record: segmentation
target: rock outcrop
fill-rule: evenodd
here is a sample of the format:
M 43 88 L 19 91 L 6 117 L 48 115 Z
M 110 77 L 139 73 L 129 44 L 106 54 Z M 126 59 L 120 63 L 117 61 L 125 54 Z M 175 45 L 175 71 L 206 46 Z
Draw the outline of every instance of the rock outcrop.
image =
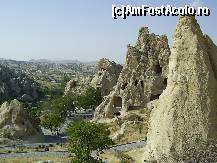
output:
M 122 66 L 119 64 L 115 64 L 117 63 L 107 60 L 109 59 L 104 58 L 100 60 L 98 64 L 97 71 L 94 77 L 91 82 L 91 85 L 95 88 L 100 90 L 102 95 L 103 96 L 107 96 L 113 89 L 113 88 L 117 83 L 118 78 L 120 73 L 122 69 Z
M 28 136 L 33 136 L 40 133 L 40 130 L 38 126 L 29 118 L 22 105 L 18 100 L 13 100 L 9 103 L 10 102 L 4 102 L 1 107 L 0 110 L 0 129 L 1 137 L 5 137 L 11 139 L 21 139 Z
M 70 94 L 71 93 L 80 94 L 80 95 L 85 93 L 88 88 L 92 86 L 91 85 L 92 76 L 77 76 L 75 77 L 68 82 L 67 83 L 65 89 L 64 95 Z
M 5 101 L 15 99 L 15 98 L 25 102 L 31 102 L 37 99 L 39 95 L 39 88 L 38 84 L 31 79 L 25 75 L 23 74 L 12 70 L 7 67 L 0 65 L 0 103 Z
M 101 91 L 102 96 L 105 96 L 109 94 L 113 89 L 113 88 L 116 84 L 120 73 L 122 69 L 122 66 L 116 63 L 105 58 L 102 58 L 98 63 L 97 71 L 94 76 L 94 78 L 92 75 L 82 76 L 77 76 L 70 80 L 67 84 L 65 88 L 65 92 L 64 94 L 66 95 L 72 92 L 76 94 L 84 94 L 89 87 L 92 87 Z
M 147 136 L 147 145 L 144 160 L 162 162 L 171 162 L 175 163 L 180 161 L 191 162 L 193 157 L 197 158 L 195 162 L 205 162 L 211 159 L 204 160 L 200 159 L 200 154 L 205 152 L 204 148 L 199 148 L 203 141 L 209 144 L 209 140 L 217 138 L 217 83 L 216 79 L 217 71 L 217 48 L 208 36 L 204 36 L 195 18 L 196 17 L 185 17 L 180 17 L 174 36 L 174 41 L 169 62 L 169 67 L 168 84 L 166 89 L 155 103 L 151 115 L 149 129 Z M 208 154 L 202 159 L 205 159 L 212 156 Z M 217 161 L 217 158 L 211 158 L 212 162 Z M 192 151 L 195 155 L 193 156 L 188 155 Z M 187 159 L 183 156 L 188 156 Z
M 124 114 L 127 110 L 141 109 L 145 107 L 147 103 L 158 98 L 167 85 L 168 63 L 168 59 L 170 55 L 170 51 L 167 38 L 166 36 L 159 36 L 154 34 L 150 34 L 147 27 L 140 28 L 138 39 L 135 47 L 128 45 L 128 49 L 127 53 L 126 62 L 120 75 L 117 84 L 114 89 L 105 99 L 96 110 L 95 114 L 95 118 L 97 119 L 105 117 L 113 117 L 116 115 Z

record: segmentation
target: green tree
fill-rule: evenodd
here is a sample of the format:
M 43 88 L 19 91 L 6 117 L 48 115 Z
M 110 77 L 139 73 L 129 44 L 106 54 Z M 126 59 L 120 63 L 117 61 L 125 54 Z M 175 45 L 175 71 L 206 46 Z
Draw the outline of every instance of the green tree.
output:
M 55 134 L 58 134 L 61 126 L 64 122 L 65 121 L 64 118 L 63 118 L 59 115 L 57 114 L 51 113 L 43 117 L 42 122 L 41 120 L 41 125 L 45 128 L 50 130 L 52 133 L 55 132 L 57 133 Z
M 64 123 L 67 116 L 70 112 L 75 110 L 74 100 L 74 96 L 72 95 L 66 95 L 68 96 L 55 98 L 49 101 L 43 103 L 40 110 L 42 110 L 42 114 L 43 118 L 42 119 L 41 124 L 44 128 L 52 130 L 51 131 L 51 132 L 56 131 L 57 135 L 59 131 L 59 129 L 63 123 Z
M 79 95 L 77 96 L 75 101 L 77 102 L 76 106 L 77 106 L 84 109 L 92 109 L 99 105 L 102 101 L 102 96 L 100 91 L 92 87 L 91 87 L 89 88 L 88 88 L 85 94 L 86 95 Z
M 51 101 L 47 101 L 42 104 L 41 109 L 44 113 L 49 113 L 51 112 L 59 115 L 63 118 L 66 118 L 69 112 L 74 111 L 75 109 L 74 100 L 74 96 L 70 95 L 67 95 L 67 96 L 55 98 L 50 100 Z
M 105 149 L 106 149 L 110 146 L 113 145 L 113 141 L 109 138 L 110 132 L 104 124 L 98 124 L 78 119 L 73 122 L 69 124 L 68 130 L 69 140 L 70 145 L 69 146 L 69 151 L 75 155 L 75 158 L 71 161 L 74 163 L 100 163 L 101 161 L 102 160 L 92 158 L 91 156 L 91 152 L 94 151 L 100 152 Z

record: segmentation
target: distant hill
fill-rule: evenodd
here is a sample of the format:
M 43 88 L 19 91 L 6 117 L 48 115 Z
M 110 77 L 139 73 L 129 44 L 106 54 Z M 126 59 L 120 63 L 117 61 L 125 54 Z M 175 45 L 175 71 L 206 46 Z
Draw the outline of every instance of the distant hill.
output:
M 29 62 L 40 63 L 53 63 L 62 64 L 66 64 L 73 63 L 80 64 L 83 62 L 76 60 L 54 60 L 44 59 L 40 59 L 34 60 L 36 59 L 33 59 L 29 60 Z

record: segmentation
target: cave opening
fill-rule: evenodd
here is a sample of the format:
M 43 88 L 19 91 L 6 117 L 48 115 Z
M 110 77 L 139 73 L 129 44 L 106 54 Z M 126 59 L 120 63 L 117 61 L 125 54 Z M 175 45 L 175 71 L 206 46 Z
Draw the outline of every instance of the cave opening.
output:
M 160 98 L 158 97 L 162 94 L 151 94 L 150 98 L 150 102 L 151 101 L 158 99 Z
M 167 85 L 167 78 L 164 78 L 163 83 L 165 85 Z
M 142 81 L 140 81 L 140 84 L 143 89 L 144 87 L 144 82 Z
M 160 74 L 162 73 L 162 66 L 161 68 L 160 64 L 158 64 L 156 65 L 154 71 L 155 69 L 155 73 Z
M 134 83 L 136 87 L 138 84 L 138 80 L 135 80 L 135 83 Z
M 122 105 L 122 98 L 119 96 L 114 96 L 113 99 L 114 107 L 120 107 L 121 109 Z

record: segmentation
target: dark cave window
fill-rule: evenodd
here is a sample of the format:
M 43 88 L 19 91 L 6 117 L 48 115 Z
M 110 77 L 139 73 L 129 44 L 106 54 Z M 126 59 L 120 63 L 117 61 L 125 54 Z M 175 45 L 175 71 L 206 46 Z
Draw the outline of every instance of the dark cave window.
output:
M 157 95 L 152 94 L 150 97 L 150 101 L 152 101 L 158 99 L 161 94 L 155 94 Z
M 101 73 L 97 74 L 100 76 L 103 74 Z
M 162 68 L 158 63 L 155 67 L 155 71 L 157 74 L 161 74 L 162 72 Z
M 104 77 L 108 78 L 108 76 L 106 76 Z
M 163 82 L 164 85 L 167 85 L 167 78 L 165 78 Z
M 114 112 L 113 114 L 116 116 L 120 116 L 122 114 L 119 112 Z
M 144 87 L 144 82 L 142 81 L 140 81 L 140 84 L 143 89 Z
M 23 123 L 22 121 L 22 125 L 25 125 L 24 121 Z
M 114 107 L 122 107 L 122 98 L 118 96 L 115 96 L 113 97 Z
M 134 83 L 136 87 L 138 84 L 138 80 L 135 80 L 135 83 Z
M 101 90 L 101 87 L 99 86 L 95 89 L 100 90 Z M 98 83 L 98 85 L 99 85 L 99 84 Z

